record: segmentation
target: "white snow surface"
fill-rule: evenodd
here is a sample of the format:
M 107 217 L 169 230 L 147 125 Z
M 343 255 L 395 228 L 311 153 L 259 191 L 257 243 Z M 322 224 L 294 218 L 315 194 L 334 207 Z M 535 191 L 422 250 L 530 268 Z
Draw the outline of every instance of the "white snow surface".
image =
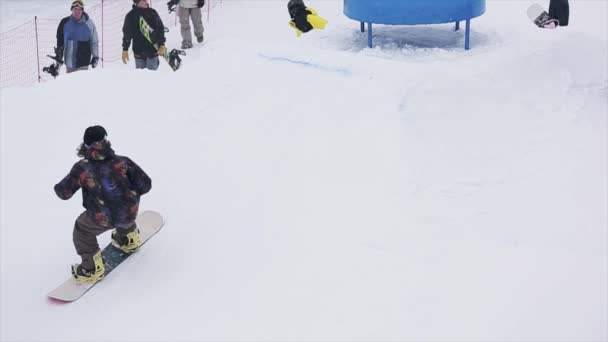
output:
M 525 16 L 531 1 L 488 1 L 486 15 L 472 21 L 472 49 L 464 52 L 464 31 L 452 32 L 453 25 L 415 26 L 375 26 L 375 48 L 369 49 L 357 23 L 342 15 L 342 1 L 306 1 L 330 22 L 326 29 L 295 38 L 283 1 L 223 1 L 206 24 L 206 42 L 187 52 L 182 69 L 175 73 L 163 64 L 158 72 L 140 71 L 120 63 L 68 75 L 32 87 L 1 90 L 0 332 L 1 341 L 345 341 L 608 341 L 608 138 L 608 4 L 598 1 L 571 1 L 571 26 L 554 30 L 538 30 Z M 44 294 L 69 277 L 69 265 L 79 261 L 72 244 L 73 222 L 82 210 L 80 192 L 67 202 L 57 199 L 52 189 L 77 160 L 75 150 L 87 125 L 105 125 L 116 152 L 135 160 L 153 179 L 153 190 L 142 198 L 141 210 L 155 209 L 164 215 L 167 225 L 145 246 L 77 302 L 61 305 L 47 300 Z M 42 12 L 40 1 L 18 0 L 23 5 Z M 171 30 L 168 45 L 179 46 L 179 30 Z M 109 233 L 98 237 L 102 246 L 109 242 Z M 2 0 L 2 19 L 10 2 Z
M 62 18 L 70 14 L 71 0 L 0 0 L 0 32 L 5 32 L 18 27 L 28 21 L 33 20 L 35 16 L 40 16 L 46 18 Z M 88 0 L 84 0 L 85 5 L 92 3 L 97 3 L 100 1 Z

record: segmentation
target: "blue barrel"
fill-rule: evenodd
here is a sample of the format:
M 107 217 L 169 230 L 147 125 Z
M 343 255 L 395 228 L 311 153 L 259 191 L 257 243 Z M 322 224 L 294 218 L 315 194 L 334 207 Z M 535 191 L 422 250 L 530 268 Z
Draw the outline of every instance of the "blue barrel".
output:
M 467 20 L 467 30 L 470 26 L 470 19 L 480 16 L 485 13 L 485 0 L 344 0 L 344 14 L 348 17 L 363 23 L 367 23 L 371 31 L 371 23 L 383 24 L 402 25 L 434 24 L 455 22 L 458 29 L 460 21 Z M 469 30 L 468 29 L 466 35 L 468 45 Z M 370 45 L 371 47 L 371 32 L 370 34 Z

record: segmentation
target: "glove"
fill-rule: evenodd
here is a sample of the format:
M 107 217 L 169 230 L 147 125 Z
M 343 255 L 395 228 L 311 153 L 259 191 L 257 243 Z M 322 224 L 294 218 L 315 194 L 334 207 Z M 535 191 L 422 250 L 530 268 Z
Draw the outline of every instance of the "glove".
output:
M 159 56 L 164 56 L 167 52 L 166 46 L 162 45 L 158 48 L 157 52 Z
M 98 64 L 99 58 L 97 57 L 92 57 L 92 58 L 90 63 L 92 68 L 96 68 L 96 67 Z
M 122 54 L 122 60 L 124 64 L 128 64 L 127 63 L 129 59 L 129 56 L 128 51 L 123 51 Z
M 204 6 L 205 2 L 205 0 L 198 0 L 197 5 L 198 8 L 200 8 Z
M 171 0 L 167 2 L 168 9 L 169 13 L 173 12 L 176 8 L 176 7 L 179 2 L 179 0 Z

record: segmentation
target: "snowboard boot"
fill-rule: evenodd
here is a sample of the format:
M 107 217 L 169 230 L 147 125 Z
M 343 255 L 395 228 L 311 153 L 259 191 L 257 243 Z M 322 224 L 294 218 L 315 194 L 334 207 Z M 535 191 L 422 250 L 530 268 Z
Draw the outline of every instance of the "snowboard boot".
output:
M 187 49 L 192 48 L 192 43 L 188 42 L 182 42 L 181 48 L 183 49 Z
M 81 264 L 72 264 L 72 274 L 76 280 L 85 283 L 92 283 L 96 282 L 100 280 L 104 277 L 105 273 L 105 268 L 102 256 L 99 250 L 93 257 L 94 265 L 94 269 L 90 270 L 83 268 Z
M 199 37 L 197 37 L 197 41 L 198 43 L 202 43 L 204 40 L 204 36 L 202 35 Z
M 552 29 L 556 28 L 559 24 L 559 21 L 555 19 L 552 19 L 547 12 L 542 12 L 536 19 L 534 22 L 537 26 L 541 28 Z
M 141 243 L 140 237 L 140 233 L 138 227 L 131 232 L 123 236 L 119 236 L 117 231 L 115 229 L 112 233 L 112 245 L 113 245 L 124 252 L 129 254 L 134 252 L 140 247 Z

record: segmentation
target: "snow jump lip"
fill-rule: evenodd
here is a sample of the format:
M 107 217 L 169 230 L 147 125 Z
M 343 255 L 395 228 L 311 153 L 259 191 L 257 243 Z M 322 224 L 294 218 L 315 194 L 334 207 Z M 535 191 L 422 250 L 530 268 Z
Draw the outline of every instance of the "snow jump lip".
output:
M 363 23 L 368 23 L 368 47 L 372 47 L 371 37 L 371 24 L 406 25 L 435 24 L 455 22 L 457 31 L 459 28 L 459 22 L 463 20 L 467 20 L 467 27 L 465 47 L 468 50 L 468 40 L 471 19 L 483 15 L 486 9 L 485 0 L 372 0 L 344 0 L 344 13 L 347 17 L 361 22 L 361 31 L 364 31 Z

